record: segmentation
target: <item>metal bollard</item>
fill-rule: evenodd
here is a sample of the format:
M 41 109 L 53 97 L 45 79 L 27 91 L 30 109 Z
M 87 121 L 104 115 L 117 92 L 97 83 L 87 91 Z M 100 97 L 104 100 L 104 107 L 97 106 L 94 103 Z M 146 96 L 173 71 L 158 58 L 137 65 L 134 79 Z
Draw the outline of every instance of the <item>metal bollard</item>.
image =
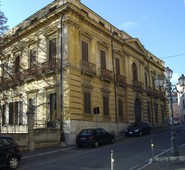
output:
M 112 149 L 111 151 L 111 170 L 115 169 L 114 168 L 114 154 Z
M 154 161 L 154 148 L 153 139 L 151 139 L 151 147 L 152 157 L 152 161 Z

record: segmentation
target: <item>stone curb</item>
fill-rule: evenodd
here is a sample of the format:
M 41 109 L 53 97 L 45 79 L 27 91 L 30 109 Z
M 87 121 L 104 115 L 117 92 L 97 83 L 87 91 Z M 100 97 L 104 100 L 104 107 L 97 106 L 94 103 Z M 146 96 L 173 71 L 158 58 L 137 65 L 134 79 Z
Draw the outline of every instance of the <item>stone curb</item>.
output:
M 185 156 L 172 156 L 168 157 L 157 157 L 153 160 L 156 161 L 185 161 Z

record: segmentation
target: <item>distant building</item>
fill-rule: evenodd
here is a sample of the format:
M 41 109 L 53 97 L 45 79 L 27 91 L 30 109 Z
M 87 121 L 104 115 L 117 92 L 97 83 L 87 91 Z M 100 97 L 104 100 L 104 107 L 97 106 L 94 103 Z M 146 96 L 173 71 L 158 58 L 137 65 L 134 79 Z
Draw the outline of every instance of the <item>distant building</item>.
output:
M 78 0 L 56 0 L 28 18 L 7 33 L 4 38 L 4 57 L 1 57 L 1 67 L 0 98 L 1 106 L 0 123 L 1 133 L 27 133 L 27 113 L 31 107 L 34 111 L 34 128 L 58 128 L 62 125 L 61 131 L 65 133 L 66 144 L 73 144 L 77 133 L 83 128 L 92 127 L 103 127 L 117 134 L 125 128 L 129 123 L 133 122 L 148 121 L 154 126 L 162 126 L 169 117 L 165 93 L 154 86 L 154 79 L 156 75 L 163 74 L 164 68 L 164 62 L 155 56 L 146 49 L 139 40 L 118 29 L 83 4 Z M 99 114 L 94 114 L 94 108 L 99 108 Z
M 181 123 L 183 123 L 184 125 L 185 121 L 185 93 L 183 87 L 181 87 L 178 83 L 177 85 L 177 89 L 181 92 L 183 93 L 178 93 L 177 97 L 178 99 L 178 111 L 180 122 Z

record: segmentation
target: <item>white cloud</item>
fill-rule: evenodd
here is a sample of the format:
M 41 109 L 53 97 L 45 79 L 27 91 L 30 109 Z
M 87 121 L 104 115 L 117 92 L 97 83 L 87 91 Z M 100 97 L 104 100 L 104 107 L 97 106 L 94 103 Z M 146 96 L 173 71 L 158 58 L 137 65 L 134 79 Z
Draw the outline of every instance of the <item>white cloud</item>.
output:
M 178 82 L 178 80 L 181 75 L 180 75 L 177 73 L 173 73 L 173 75 L 171 81 L 173 85 L 177 84 Z
M 136 24 L 138 23 L 132 22 L 124 22 L 126 23 L 122 24 L 121 28 L 125 30 L 132 28 L 138 25 Z

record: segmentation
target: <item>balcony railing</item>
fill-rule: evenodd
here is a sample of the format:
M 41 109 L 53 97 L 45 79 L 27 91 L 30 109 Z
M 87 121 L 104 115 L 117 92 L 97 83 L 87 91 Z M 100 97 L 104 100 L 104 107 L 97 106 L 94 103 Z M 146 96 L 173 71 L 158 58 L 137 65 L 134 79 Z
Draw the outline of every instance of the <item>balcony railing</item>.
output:
M 100 73 L 101 75 L 100 76 L 101 80 L 109 81 L 109 82 L 113 81 L 113 75 L 112 71 L 102 68 L 100 69 Z
M 126 77 L 125 77 L 121 75 L 115 75 L 115 79 L 116 83 L 115 81 L 116 84 L 121 86 L 126 87 Z
M 57 69 L 57 64 L 56 59 L 53 59 L 43 63 L 39 66 L 36 65 L 32 67 L 17 73 L 13 73 L 13 74 L 8 76 L 8 78 L 4 78 L 2 77 L 0 81 L 0 90 L 4 90 L 8 88 L 16 86 L 24 82 L 24 81 L 28 81 L 36 79 L 45 75 L 46 74 L 52 73 L 56 71 Z
M 134 91 L 142 93 L 143 91 L 143 83 L 136 80 L 133 80 L 133 89 Z
M 50 60 L 46 62 L 45 61 L 42 65 L 42 73 L 47 74 L 53 72 L 55 72 L 57 67 L 57 64 L 56 59 L 51 59 L 53 60 Z
M 21 81 L 26 80 L 26 81 L 29 80 L 35 79 L 38 75 L 41 75 L 41 69 L 36 66 L 34 67 L 32 67 L 25 70 L 20 73 L 20 80 L 23 80 Z
M 8 78 L 2 77 L 0 81 L 0 90 L 1 90 L 9 88 L 9 84 L 11 80 L 12 79 Z
M 20 72 L 16 72 L 18 73 L 14 73 L 11 78 L 10 78 L 8 83 L 9 85 L 9 87 L 16 86 L 19 84 L 20 80 Z
M 82 73 L 92 76 L 96 75 L 96 65 L 92 63 L 88 62 L 84 60 L 82 60 L 81 63 L 81 69 Z

